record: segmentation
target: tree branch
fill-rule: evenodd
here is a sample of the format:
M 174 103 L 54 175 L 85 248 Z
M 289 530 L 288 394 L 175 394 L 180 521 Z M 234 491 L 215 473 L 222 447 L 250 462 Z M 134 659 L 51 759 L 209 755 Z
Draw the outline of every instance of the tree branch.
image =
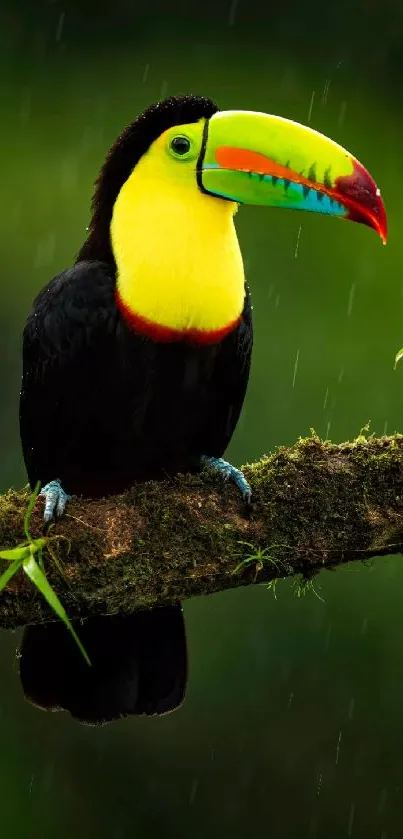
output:
M 308 579 L 320 570 L 353 560 L 364 560 L 380 554 L 395 554 L 403 551 L 403 435 L 381 438 L 360 436 L 356 441 L 335 446 L 314 436 L 248 466 L 244 470 L 252 486 L 253 505 L 249 513 L 243 509 L 237 489 L 210 474 L 181 476 L 172 481 L 141 483 L 124 495 L 98 500 L 72 499 L 66 515 L 50 532 L 60 538 L 52 541 L 44 556 L 48 578 L 72 618 L 121 613 L 244 585 L 299 574 Z M 11 627 L 56 619 L 40 596 L 20 571 L 0 596 L 0 626 Z M 30 495 L 27 488 L 21 492 L 10 491 L 0 498 L 0 549 L 11 548 L 23 539 L 23 518 Z M 43 503 L 39 500 L 31 522 L 33 536 L 41 535 Z

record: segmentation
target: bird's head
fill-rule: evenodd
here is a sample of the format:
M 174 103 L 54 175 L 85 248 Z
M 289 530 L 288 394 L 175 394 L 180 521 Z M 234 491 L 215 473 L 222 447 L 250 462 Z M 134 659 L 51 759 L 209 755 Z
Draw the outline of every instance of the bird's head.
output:
M 352 154 L 332 140 L 310 128 L 282 117 L 257 112 L 240 110 L 220 111 L 210 99 L 194 96 L 177 96 L 153 105 L 137 118 L 118 138 L 110 150 L 98 179 L 93 200 L 93 215 L 87 247 L 94 234 L 105 250 L 115 201 L 136 166 L 161 185 L 168 182 L 189 187 L 222 202 L 233 202 L 234 206 L 245 204 L 304 210 L 359 222 L 375 229 L 385 243 L 387 234 L 386 214 L 380 192 L 370 174 Z M 80 257 L 86 256 L 84 245 Z

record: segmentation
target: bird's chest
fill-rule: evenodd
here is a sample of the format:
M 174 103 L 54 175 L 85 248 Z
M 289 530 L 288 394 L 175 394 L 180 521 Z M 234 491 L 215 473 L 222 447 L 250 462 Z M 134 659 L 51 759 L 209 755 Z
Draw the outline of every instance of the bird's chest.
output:
M 213 409 L 215 388 L 221 350 L 220 345 L 202 347 L 190 346 L 185 343 L 159 344 L 132 335 L 132 340 L 127 342 L 122 368 L 123 372 L 121 383 L 122 389 L 126 395 L 127 411 L 127 432 L 134 437 L 141 436 L 143 440 L 152 440 L 155 446 L 162 445 L 168 448 L 172 445 L 177 449 L 180 443 L 186 444 L 198 436 L 203 425 L 210 417 Z

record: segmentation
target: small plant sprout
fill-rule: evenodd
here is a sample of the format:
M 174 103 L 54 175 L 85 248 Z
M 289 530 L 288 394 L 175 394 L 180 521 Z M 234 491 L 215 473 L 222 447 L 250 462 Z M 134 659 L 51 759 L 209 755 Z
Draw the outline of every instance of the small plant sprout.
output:
M 233 571 L 234 574 L 251 565 L 256 564 L 263 568 L 265 564 L 271 564 L 278 571 L 282 570 L 285 576 L 291 570 L 288 563 L 278 557 L 274 557 L 271 552 L 282 550 L 290 550 L 290 546 L 284 544 L 276 543 L 265 548 L 256 547 L 247 542 L 239 541 L 239 545 L 244 546 L 250 550 Z
M 292 585 L 295 593 L 298 598 L 305 596 L 308 592 L 314 594 L 317 599 L 324 603 L 324 598 L 320 596 L 315 587 L 312 579 L 308 579 L 302 578 L 294 581 Z
M 30 522 L 35 503 L 40 489 L 39 481 L 30 498 L 24 518 L 24 532 L 26 541 L 19 544 L 14 548 L 0 551 L 0 558 L 10 563 L 6 569 L 0 576 L 0 593 L 11 579 L 21 568 L 48 603 L 59 619 L 61 619 L 69 630 L 88 665 L 92 665 L 89 658 L 68 617 L 66 612 L 54 590 L 47 580 L 44 568 L 43 551 L 45 545 L 48 550 L 50 543 L 65 537 L 57 536 L 49 536 L 33 539 L 30 532 Z M 54 551 L 50 550 L 50 554 L 54 558 Z
M 267 590 L 271 590 L 273 594 L 275 600 L 277 600 L 277 590 L 278 578 L 273 578 L 267 585 Z

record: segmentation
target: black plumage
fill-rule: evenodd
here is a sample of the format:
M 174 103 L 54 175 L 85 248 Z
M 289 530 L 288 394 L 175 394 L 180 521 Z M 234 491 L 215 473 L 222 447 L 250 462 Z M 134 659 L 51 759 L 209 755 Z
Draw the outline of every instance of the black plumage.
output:
M 96 185 L 89 234 L 75 265 L 60 274 L 36 298 L 24 329 L 23 344 L 23 371 L 20 405 L 20 427 L 24 458 L 31 486 L 57 479 L 68 493 L 96 497 L 123 491 L 136 481 L 199 469 L 201 455 L 221 457 L 231 440 L 243 402 L 248 379 L 252 344 L 251 306 L 247 286 L 243 315 L 236 329 L 219 343 L 207 346 L 192 346 L 185 342 L 157 343 L 135 333 L 124 320 L 115 302 L 116 267 L 112 253 L 109 229 L 113 205 L 121 187 L 140 158 L 154 139 L 170 126 L 210 117 L 218 109 L 211 101 L 197 97 L 179 97 L 148 109 L 118 139 L 109 153 Z M 177 660 L 183 672 L 182 649 Z
M 242 319 L 238 327 L 219 344 L 199 347 L 180 342 L 159 344 L 136 334 L 127 326 L 114 301 L 115 266 L 97 262 L 80 262 L 57 277 L 37 298 L 24 330 L 20 424 L 24 457 L 31 486 L 58 478 L 68 493 L 96 497 L 123 491 L 137 480 L 162 477 L 199 468 L 201 455 L 222 456 L 233 434 L 243 402 L 248 378 L 251 348 L 251 313 L 248 293 Z
M 24 632 L 19 661 L 20 678 L 25 696 L 32 703 L 45 710 L 65 710 L 82 723 L 90 725 L 102 725 L 127 716 L 143 714 L 164 714 L 178 707 L 183 702 L 186 685 L 187 659 L 183 616 L 179 607 L 168 606 L 123 616 L 98 617 L 84 622 L 76 628 L 93 664 L 89 668 L 68 630 L 61 622 L 27 627 Z

